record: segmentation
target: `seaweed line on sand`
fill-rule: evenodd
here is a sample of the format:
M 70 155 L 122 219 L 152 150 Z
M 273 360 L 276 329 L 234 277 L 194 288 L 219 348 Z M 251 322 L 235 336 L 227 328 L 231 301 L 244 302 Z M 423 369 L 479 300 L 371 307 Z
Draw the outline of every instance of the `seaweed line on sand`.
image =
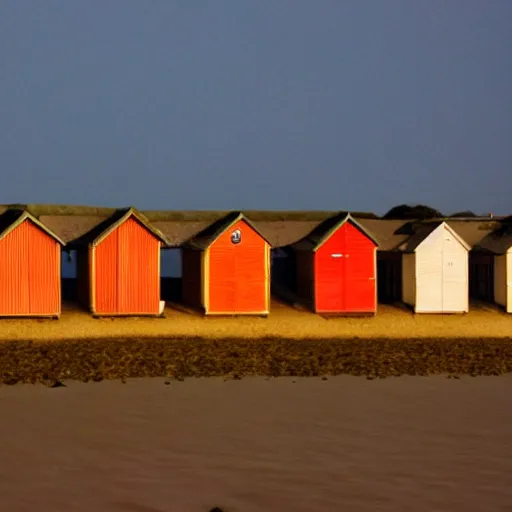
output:
M 181 380 L 188 377 L 225 377 L 237 379 L 247 376 L 280 377 L 331 376 L 345 374 L 378 378 L 405 375 L 447 374 L 452 375 L 501 375 L 512 371 L 512 338 L 487 339 L 359 339 L 289 340 L 278 338 L 248 339 L 240 340 L 233 339 L 169 338 L 123 339 L 73 339 L 62 341 L 11 341 L 0 343 L 0 384 L 33 383 L 55 383 L 64 380 L 95 381 L 141 377 L 164 377 Z

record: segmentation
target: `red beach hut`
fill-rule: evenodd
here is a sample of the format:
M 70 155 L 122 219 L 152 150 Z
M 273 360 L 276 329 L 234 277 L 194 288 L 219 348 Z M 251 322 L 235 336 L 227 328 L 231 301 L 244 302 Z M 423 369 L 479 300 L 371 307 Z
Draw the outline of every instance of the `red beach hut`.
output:
M 163 314 L 163 304 L 160 300 L 160 251 L 162 244 L 167 244 L 164 235 L 150 224 L 148 220 L 133 208 L 117 210 L 110 218 L 105 220 L 73 243 L 77 250 L 77 279 L 79 300 L 88 307 L 94 316 L 140 316 L 144 315 L 157 316 Z
M 268 315 L 270 299 L 270 245 L 266 238 L 240 212 L 233 212 L 212 224 L 183 245 L 182 250 L 182 277 L 183 299 L 186 304 L 202 310 L 208 315 Z
M 376 313 L 377 306 L 376 289 L 376 254 L 378 244 L 374 237 L 359 224 L 350 214 L 342 213 L 330 218 L 323 222 L 306 237 L 292 246 L 296 252 L 297 274 L 297 289 L 299 297 L 309 304 L 314 312 L 331 314 L 366 313 Z
M 20 210 L 7 210 L 0 217 L 0 316 L 33 317 L 59 317 L 61 310 L 61 247 L 65 244 L 58 236 L 46 227 L 28 212 Z

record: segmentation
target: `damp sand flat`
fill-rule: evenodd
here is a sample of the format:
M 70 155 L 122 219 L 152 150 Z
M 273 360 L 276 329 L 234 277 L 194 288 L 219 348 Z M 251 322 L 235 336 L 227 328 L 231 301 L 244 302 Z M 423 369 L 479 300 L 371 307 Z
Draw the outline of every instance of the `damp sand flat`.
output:
M 350 376 L 330 377 L 326 382 L 318 378 L 251 378 L 226 382 L 219 378 L 189 379 L 166 386 L 161 378 L 89 383 L 68 382 L 68 387 L 51 389 L 38 385 L 0 386 L 0 486 L 1 510 L 51 512 L 174 512 L 208 511 L 215 503 L 233 512 L 279 511 L 376 511 L 457 512 L 510 510 L 512 505 L 512 376 L 447 379 L 443 377 L 404 377 L 370 381 Z

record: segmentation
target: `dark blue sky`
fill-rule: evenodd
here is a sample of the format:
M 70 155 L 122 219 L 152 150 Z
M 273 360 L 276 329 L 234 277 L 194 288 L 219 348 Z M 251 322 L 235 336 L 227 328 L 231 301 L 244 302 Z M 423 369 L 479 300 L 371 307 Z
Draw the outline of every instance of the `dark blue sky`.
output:
M 113 206 L 133 205 L 143 209 L 332 209 L 369 210 L 382 214 L 397 203 L 427 203 L 447 213 L 468 208 L 477 212 L 512 213 L 512 2 L 508 0 L 236 0 L 228 1 L 116 0 L 1 0 L 0 17 L 0 202 L 65 203 Z

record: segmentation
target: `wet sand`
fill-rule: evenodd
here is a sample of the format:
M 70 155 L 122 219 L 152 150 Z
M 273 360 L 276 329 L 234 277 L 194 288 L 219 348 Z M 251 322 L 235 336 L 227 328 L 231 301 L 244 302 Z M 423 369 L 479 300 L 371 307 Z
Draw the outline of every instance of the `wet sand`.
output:
M 512 374 L 498 377 L 464 377 L 454 381 L 442 376 L 389 378 L 375 380 L 346 376 L 322 378 L 248 378 L 226 381 L 221 378 L 191 379 L 166 385 L 162 378 L 94 383 L 66 382 L 67 386 L 53 389 L 40 385 L 0 386 L 0 487 L 1 509 L 19 512 L 116 512 L 206 512 L 216 504 L 228 512 L 285 511 L 308 512 L 340 511 L 495 512 L 512 509 Z

